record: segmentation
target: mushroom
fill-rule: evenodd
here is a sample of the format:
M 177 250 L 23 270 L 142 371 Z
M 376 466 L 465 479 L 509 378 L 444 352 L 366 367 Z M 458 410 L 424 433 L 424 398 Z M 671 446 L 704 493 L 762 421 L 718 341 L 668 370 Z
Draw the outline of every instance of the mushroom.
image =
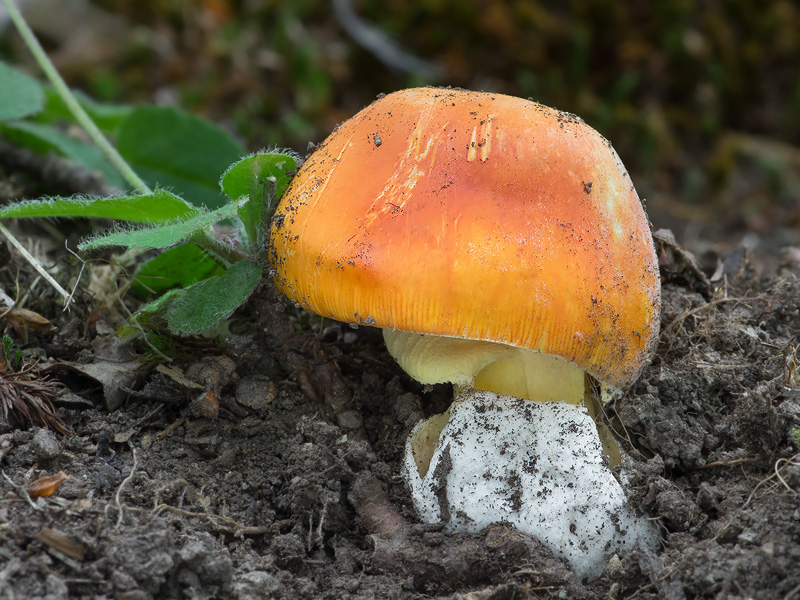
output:
M 610 143 L 576 116 L 525 100 L 498 94 L 420 87 L 385 95 L 338 127 L 306 161 L 280 202 L 273 222 L 271 258 L 275 283 L 293 302 L 320 315 L 355 324 L 382 327 L 388 351 L 411 377 L 423 383 L 452 382 L 457 396 L 449 411 L 417 424 L 408 440 L 405 472 L 417 510 L 423 520 L 445 522 L 450 529 L 477 531 L 493 522 L 508 521 L 541 540 L 585 578 L 601 574 L 608 556 L 641 540 L 654 541 L 653 531 L 626 504 L 624 491 L 605 461 L 617 452 L 612 437 L 605 435 L 605 450 L 595 424 L 598 402 L 629 386 L 638 376 L 654 346 L 659 327 L 660 283 L 654 247 L 644 209 L 622 164 Z

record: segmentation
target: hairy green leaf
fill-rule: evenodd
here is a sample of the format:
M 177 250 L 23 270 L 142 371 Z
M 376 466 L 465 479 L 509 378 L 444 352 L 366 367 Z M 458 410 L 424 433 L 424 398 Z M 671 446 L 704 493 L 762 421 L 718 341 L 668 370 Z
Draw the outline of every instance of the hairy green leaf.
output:
M 164 224 L 199 214 L 200 210 L 188 204 L 181 198 L 165 190 L 157 189 L 150 195 L 132 195 L 106 198 L 88 199 L 83 197 L 59 198 L 21 202 L 0 208 L 0 218 L 65 217 L 106 218 L 144 224 Z
M 5 63 L 0 60 L 0 121 L 19 119 L 35 114 L 42 110 L 43 104 L 43 93 L 41 85 L 37 81 L 21 71 Z
M 142 265 L 138 271 L 132 283 L 132 290 L 140 296 L 145 296 L 151 293 L 158 294 L 175 287 L 187 287 L 203 279 L 222 274 L 223 270 L 216 261 L 194 244 L 188 243 L 167 250 Z
M 291 179 L 287 172 L 293 172 L 296 168 L 295 158 L 288 153 L 262 152 L 246 157 L 229 167 L 220 180 L 220 187 L 230 198 L 235 200 L 245 196 L 250 198 L 250 202 L 245 203 L 238 212 L 244 226 L 244 244 L 254 253 L 265 247 L 267 234 L 267 225 L 275 209 L 278 200 L 284 193 Z
M 119 153 L 149 185 L 171 188 L 195 205 L 215 209 L 227 202 L 219 190 L 219 178 L 229 165 L 239 159 L 246 151 L 230 134 L 206 120 L 171 107 L 142 106 L 135 109 L 123 122 L 120 128 L 118 139 Z
M 52 151 L 71 159 L 91 170 L 101 172 L 109 184 L 120 189 L 126 189 L 126 182 L 97 146 L 77 140 L 62 133 L 49 125 L 26 121 L 15 121 L 1 124 L 0 131 L 10 141 L 40 153 Z
M 206 279 L 184 289 L 173 297 L 167 308 L 166 315 L 169 329 L 175 333 L 190 334 L 197 333 L 219 323 L 230 316 L 234 310 L 244 303 L 259 284 L 263 276 L 263 268 L 248 260 L 242 260 L 231 266 L 223 275 Z
M 223 206 L 215 211 L 203 211 L 188 219 L 154 227 L 119 231 L 99 236 L 83 242 L 78 246 L 80 250 L 89 250 L 104 247 L 114 246 L 160 248 L 165 248 L 189 240 L 192 236 L 219 221 L 234 216 L 244 200 Z

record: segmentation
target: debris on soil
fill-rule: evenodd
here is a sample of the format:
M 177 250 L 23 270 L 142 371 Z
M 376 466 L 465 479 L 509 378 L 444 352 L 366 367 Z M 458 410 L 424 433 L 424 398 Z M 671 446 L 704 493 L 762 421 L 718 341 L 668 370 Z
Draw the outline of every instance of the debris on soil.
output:
M 60 383 L 42 375 L 36 364 L 32 363 L 21 365 L 16 370 L 5 360 L 0 366 L 0 426 L 33 425 L 53 429 L 65 435 L 70 433 L 56 410 L 52 402 L 57 393 L 64 388 Z
M 57 474 L 48 476 L 41 477 L 27 487 L 27 493 L 32 499 L 36 499 L 40 497 L 45 497 L 53 495 L 59 488 L 63 482 L 70 478 L 63 471 L 59 471 Z

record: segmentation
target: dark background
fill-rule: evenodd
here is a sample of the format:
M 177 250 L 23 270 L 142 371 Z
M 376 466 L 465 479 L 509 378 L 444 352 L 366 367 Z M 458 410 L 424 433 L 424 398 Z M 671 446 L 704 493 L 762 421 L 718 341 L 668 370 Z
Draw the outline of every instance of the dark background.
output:
M 304 153 L 308 143 L 322 141 L 333 127 L 373 100 L 378 93 L 419 85 L 449 85 L 523 96 L 577 114 L 611 140 L 632 176 L 655 227 L 668 227 L 712 266 L 713 256 L 744 244 L 755 252 L 777 255 L 800 242 L 800 9 L 794 1 L 596 0 L 539 2 L 532 0 L 243 0 L 239 1 L 117 0 L 28 0 L 21 7 L 68 82 L 103 101 L 121 103 L 153 102 L 178 104 L 224 125 L 252 148 L 289 147 Z M 37 71 L 17 35 L 7 26 L 0 35 L 0 53 Z M 368 48 L 357 25 L 381 36 Z M 388 60 L 383 55 L 399 49 L 400 60 Z

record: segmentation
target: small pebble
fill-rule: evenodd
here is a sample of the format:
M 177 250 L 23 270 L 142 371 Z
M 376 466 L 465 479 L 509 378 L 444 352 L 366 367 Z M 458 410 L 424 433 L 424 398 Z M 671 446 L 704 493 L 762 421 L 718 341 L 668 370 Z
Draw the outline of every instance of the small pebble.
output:
M 278 385 L 273 381 L 264 377 L 244 377 L 239 382 L 236 389 L 236 399 L 238 403 L 260 413 L 266 410 L 266 409 L 277 396 L 278 392 Z
M 351 431 L 356 430 L 361 428 L 363 424 L 362 416 L 360 412 L 356 410 L 345 410 L 336 415 L 337 424 L 343 429 Z
M 31 442 L 31 448 L 36 458 L 41 461 L 51 460 L 60 455 L 61 451 L 60 446 L 55 436 L 51 431 L 44 429 L 40 429 L 34 436 Z

